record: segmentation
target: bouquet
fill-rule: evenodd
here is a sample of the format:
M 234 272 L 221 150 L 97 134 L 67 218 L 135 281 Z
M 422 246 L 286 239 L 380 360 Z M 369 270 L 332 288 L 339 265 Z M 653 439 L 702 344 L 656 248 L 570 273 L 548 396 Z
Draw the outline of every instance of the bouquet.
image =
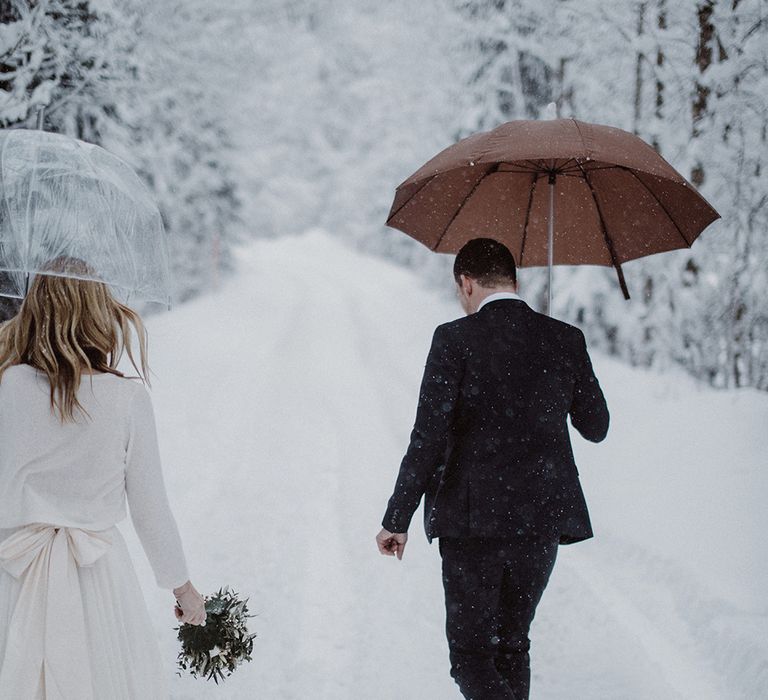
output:
M 248 614 L 247 600 L 240 600 L 235 592 L 226 587 L 214 594 L 205 597 L 206 623 L 202 626 L 183 624 L 177 628 L 181 649 L 178 655 L 178 676 L 183 671 L 187 671 L 195 677 L 203 677 L 216 683 L 231 675 L 237 666 L 244 661 L 251 661 L 251 656 L 255 634 L 249 634 L 246 625 L 246 619 L 254 616 Z

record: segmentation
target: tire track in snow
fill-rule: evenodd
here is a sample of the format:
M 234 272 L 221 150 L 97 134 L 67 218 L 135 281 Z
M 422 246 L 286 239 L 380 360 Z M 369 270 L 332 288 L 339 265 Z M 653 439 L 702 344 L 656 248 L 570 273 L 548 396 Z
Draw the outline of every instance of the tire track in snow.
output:
M 671 630 L 672 626 L 678 627 L 676 619 L 667 619 L 667 627 L 661 626 L 629 595 L 611 581 L 610 574 L 591 557 L 587 556 L 570 568 L 570 572 L 580 578 L 589 589 L 594 592 L 612 617 L 625 628 L 627 633 L 640 642 L 648 658 L 662 675 L 664 680 L 679 697 L 694 700 L 718 700 L 724 697 L 718 690 L 721 681 L 696 654 L 691 641 L 682 629 Z

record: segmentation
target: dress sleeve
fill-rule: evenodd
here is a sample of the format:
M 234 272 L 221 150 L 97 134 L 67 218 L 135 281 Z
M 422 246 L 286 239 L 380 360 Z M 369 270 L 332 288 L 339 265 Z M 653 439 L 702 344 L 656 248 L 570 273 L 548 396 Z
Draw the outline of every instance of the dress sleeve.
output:
M 169 505 L 161 467 L 154 413 L 149 393 L 141 385 L 134 393 L 131 402 L 129 436 L 126 457 L 126 490 L 131 519 L 153 570 L 158 586 L 169 589 L 178 588 L 189 579 L 185 557 L 176 522 Z

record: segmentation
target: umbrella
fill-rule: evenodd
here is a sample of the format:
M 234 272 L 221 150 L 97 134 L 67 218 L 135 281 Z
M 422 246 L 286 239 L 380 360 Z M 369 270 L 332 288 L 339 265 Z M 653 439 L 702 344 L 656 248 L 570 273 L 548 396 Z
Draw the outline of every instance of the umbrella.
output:
M 0 130 L 0 296 L 23 298 L 33 274 L 57 275 L 108 283 L 125 301 L 134 299 L 170 304 L 170 285 L 167 241 L 160 213 L 150 193 L 133 170 L 124 161 L 100 147 L 64 135 L 34 130 Z
M 552 265 L 596 264 L 615 267 L 624 297 L 630 299 L 621 263 L 655 253 L 688 247 L 719 214 L 686 180 L 649 145 L 636 136 L 615 127 L 587 123 L 573 119 L 510 121 L 488 132 L 476 133 L 443 150 L 398 186 L 386 224 L 403 231 L 436 252 L 455 253 L 470 239 L 487 235 L 504 242 L 515 255 L 519 267 L 549 266 L 547 313 L 551 312 Z

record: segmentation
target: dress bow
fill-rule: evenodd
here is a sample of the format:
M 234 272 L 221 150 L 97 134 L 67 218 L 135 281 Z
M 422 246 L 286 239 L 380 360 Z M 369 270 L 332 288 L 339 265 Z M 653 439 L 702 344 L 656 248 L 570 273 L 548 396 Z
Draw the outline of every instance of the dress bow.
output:
M 3 691 L 3 697 L 14 698 L 57 700 L 94 700 L 83 606 L 79 580 L 78 568 L 93 565 L 112 545 L 110 530 L 94 531 L 78 528 L 33 524 L 21 528 L 0 543 L 0 566 L 20 582 L 19 596 L 8 628 L 5 655 L 0 666 L 0 687 Z

